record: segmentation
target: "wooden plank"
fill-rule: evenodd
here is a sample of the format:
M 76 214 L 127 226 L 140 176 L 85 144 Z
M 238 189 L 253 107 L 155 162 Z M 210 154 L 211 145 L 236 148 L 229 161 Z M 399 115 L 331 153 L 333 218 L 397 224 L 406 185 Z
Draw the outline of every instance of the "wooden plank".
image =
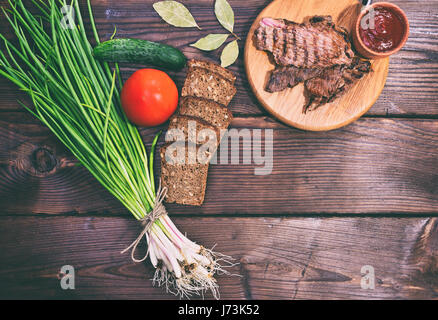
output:
M 171 214 L 193 214 L 197 215 L 214 214 L 314 214 L 318 213 L 337 214 L 436 214 L 438 206 L 438 120 L 386 119 L 363 119 L 342 129 L 329 132 L 307 132 L 291 129 L 267 118 L 236 118 L 232 124 L 237 130 L 259 128 L 273 129 L 273 169 L 270 175 L 255 175 L 254 169 L 260 165 L 251 164 L 227 165 L 223 164 L 211 165 L 205 203 L 199 208 L 187 206 L 168 205 Z M 125 211 L 120 204 L 92 178 L 85 168 L 75 166 L 75 160 L 52 135 L 27 113 L 3 113 L 0 126 L 0 211 L 9 214 L 32 213 L 98 213 L 121 214 Z M 153 136 L 160 128 L 142 130 L 146 145 L 150 143 Z M 239 153 L 247 149 L 241 142 Z
M 404 49 L 390 59 L 390 68 L 386 86 L 379 99 L 367 114 L 372 115 L 396 115 L 411 116 L 438 115 L 438 43 L 437 23 L 438 1 L 422 1 L 420 6 L 416 0 L 398 0 L 393 2 L 405 10 L 411 23 L 411 31 L 409 39 Z M 187 45 L 208 34 L 223 31 L 215 17 L 210 0 L 188 0 L 184 2 L 191 11 L 203 29 L 202 31 L 192 28 L 175 28 L 164 23 L 152 8 L 152 0 L 139 0 L 121 1 L 105 0 L 92 3 L 98 28 L 103 39 L 108 39 L 117 25 L 117 37 L 136 37 L 156 41 L 161 41 L 178 47 L 190 58 L 208 58 L 219 62 L 220 51 L 202 52 Z M 255 115 L 266 114 L 262 106 L 258 103 L 249 86 L 243 64 L 243 48 L 246 35 L 253 21 L 259 13 L 269 2 L 265 0 L 253 0 L 247 1 L 229 0 L 235 11 L 235 32 L 243 39 L 239 43 L 241 53 L 237 63 L 229 68 L 237 75 L 237 93 L 230 106 L 235 115 Z M 0 82 L 0 93 L 1 97 L 0 110 L 22 110 L 17 101 L 17 89 L 1 77 Z M 180 88 L 185 76 L 185 72 L 170 73 Z M 135 69 L 125 66 L 123 72 L 125 80 Z M 0 31 L 8 30 L 5 19 L 0 20 Z M 0 4 L 7 6 L 6 0 L 0 0 Z M 81 5 L 84 9 L 84 0 Z
M 218 280 L 221 287 L 221 298 L 226 299 L 422 299 L 438 298 L 437 272 L 438 234 L 437 218 L 396 219 L 392 218 L 194 218 L 175 218 L 175 223 L 194 240 L 209 247 L 217 243 L 216 250 L 233 256 L 241 264 L 229 270 L 240 276 L 231 277 L 219 276 Z M 99 217 L 3 217 L 0 222 L 0 298 L 13 298 L 144 299 L 175 298 L 161 289 L 152 287 L 150 279 L 154 273 L 149 261 L 139 264 L 133 264 L 128 255 L 119 254 L 137 235 L 140 226 L 131 218 Z M 59 282 L 60 267 L 67 264 L 75 268 L 75 290 L 61 290 Z M 365 265 L 373 266 L 375 275 L 375 289 L 362 289 L 360 284 L 362 279 L 361 268 Z

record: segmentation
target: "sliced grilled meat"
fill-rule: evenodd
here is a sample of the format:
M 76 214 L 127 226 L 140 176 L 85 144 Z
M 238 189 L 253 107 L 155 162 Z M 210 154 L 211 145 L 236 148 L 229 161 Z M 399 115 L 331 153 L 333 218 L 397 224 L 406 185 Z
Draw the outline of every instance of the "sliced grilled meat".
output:
M 371 71 L 371 65 L 370 61 L 365 60 L 355 57 L 350 65 L 337 65 L 323 70 L 320 75 L 305 82 L 305 87 L 308 100 L 307 104 L 303 108 L 304 113 L 314 110 L 324 104 L 329 103 L 341 96 L 353 86 L 358 80 Z
M 266 91 L 271 92 L 278 92 L 283 90 L 288 87 L 292 88 L 298 84 L 305 81 L 318 76 L 322 72 L 323 68 L 298 68 L 294 66 L 290 66 L 286 67 L 278 67 L 270 73 L 270 77 L 266 86 Z
M 267 18 L 262 19 L 259 26 L 255 32 L 255 44 L 257 49 L 271 52 L 277 65 L 282 66 L 293 66 L 301 68 L 326 68 L 335 65 L 350 64 L 354 55 L 348 38 L 348 34 L 346 30 L 335 26 L 330 16 L 314 16 L 307 22 L 299 24 L 288 20 Z

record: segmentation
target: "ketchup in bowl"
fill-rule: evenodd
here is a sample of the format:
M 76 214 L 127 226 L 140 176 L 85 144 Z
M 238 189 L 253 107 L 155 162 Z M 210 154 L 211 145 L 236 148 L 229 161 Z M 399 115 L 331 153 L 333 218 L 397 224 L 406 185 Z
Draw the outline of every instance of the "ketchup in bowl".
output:
M 366 23 L 366 29 L 360 24 L 359 33 L 362 41 L 368 48 L 376 52 L 384 52 L 391 51 L 399 45 L 404 35 L 405 27 L 402 21 L 398 15 L 389 9 L 382 7 L 376 7 L 374 10 L 374 28 L 372 28 L 372 23 Z M 368 17 L 372 18 L 373 14 L 369 13 Z

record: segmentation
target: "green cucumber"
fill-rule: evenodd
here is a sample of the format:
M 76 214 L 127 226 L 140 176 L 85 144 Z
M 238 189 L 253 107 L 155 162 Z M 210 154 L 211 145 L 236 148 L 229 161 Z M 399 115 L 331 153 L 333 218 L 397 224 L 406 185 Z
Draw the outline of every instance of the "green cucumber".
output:
M 100 43 L 99 45 L 94 48 L 93 53 L 96 58 L 103 61 L 112 62 L 123 62 L 130 63 L 151 65 L 176 71 L 182 69 L 185 65 L 187 60 L 183 53 L 178 49 L 168 45 L 140 39 L 133 39 L 125 38 L 123 39 L 115 39 Z

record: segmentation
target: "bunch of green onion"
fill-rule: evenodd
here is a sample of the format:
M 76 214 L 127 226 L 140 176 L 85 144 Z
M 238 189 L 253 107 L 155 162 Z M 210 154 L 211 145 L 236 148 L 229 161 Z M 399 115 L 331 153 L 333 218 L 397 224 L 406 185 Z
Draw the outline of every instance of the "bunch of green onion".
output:
M 33 15 L 20 0 L 9 0 L 10 8 L 2 9 L 16 36 L 18 45 L 13 45 L 4 35 L 0 34 L 5 50 L 0 52 L 0 74 L 14 83 L 31 97 L 34 108 L 23 106 L 49 128 L 106 189 L 118 199 L 139 220 L 144 219 L 154 208 L 158 191 L 154 182 L 153 157 L 158 135 L 154 139 L 148 156 L 137 128 L 128 121 L 121 107 L 119 92 L 121 86 L 118 65 L 113 72 L 108 63 L 102 63 L 94 59 L 91 46 L 87 38 L 78 2 L 32 0 L 33 6 L 38 13 Z M 214 297 L 218 297 L 218 286 L 213 274 L 222 270 L 219 261 L 230 262 L 227 258 L 192 242 L 179 231 L 166 214 L 162 215 L 145 234 L 148 244 L 148 254 L 153 265 L 156 269 L 154 281 L 168 290 L 181 296 L 188 296 L 192 294 L 201 294 L 210 289 Z M 65 28 L 65 12 L 60 9 L 67 5 L 74 9 L 75 22 L 69 20 L 69 27 Z M 87 0 L 92 30 L 96 43 L 100 42 L 93 18 L 90 1 Z

